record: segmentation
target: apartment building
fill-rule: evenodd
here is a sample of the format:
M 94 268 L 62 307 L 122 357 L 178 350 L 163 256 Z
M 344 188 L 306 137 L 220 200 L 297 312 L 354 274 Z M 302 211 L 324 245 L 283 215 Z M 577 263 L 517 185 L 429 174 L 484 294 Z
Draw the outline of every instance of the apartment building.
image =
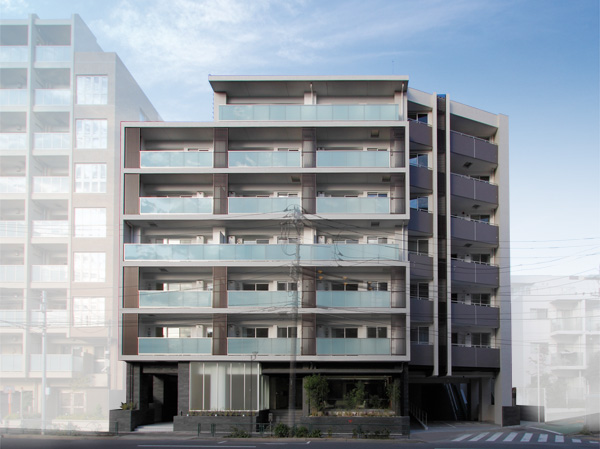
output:
M 118 203 L 120 171 L 120 121 L 125 120 L 161 120 L 156 111 L 116 54 L 102 51 L 94 36 L 78 15 L 66 20 L 43 20 L 32 14 L 27 20 L 0 20 L 0 216 L 0 416 L 8 426 L 39 427 L 59 427 L 69 421 L 84 430 L 106 426 L 109 409 L 124 401 L 124 371 L 116 349 L 119 266 L 113 263 L 119 256 L 119 223 Z
M 600 406 L 600 275 L 585 276 L 514 276 L 512 281 L 515 304 L 513 312 L 513 324 L 515 348 L 513 354 L 513 374 L 519 405 L 536 406 L 542 407 L 539 419 L 549 421 L 587 416 L 588 427 L 598 429 L 598 416 Z
M 356 414 L 427 415 L 432 419 L 486 420 L 506 424 L 515 423 L 511 379 L 508 184 L 508 118 L 454 102 L 446 95 L 428 94 L 408 87 L 407 76 L 212 76 L 208 78 L 214 92 L 214 123 L 123 123 L 122 232 L 120 277 L 121 359 L 127 362 L 127 398 L 158 422 L 189 415 L 225 411 L 280 420 L 306 417 L 312 412 L 303 386 L 309 375 L 321 375 L 328 380 L 329 393 L 320 410 L 325 417 L 342 414 L 360 389 Z

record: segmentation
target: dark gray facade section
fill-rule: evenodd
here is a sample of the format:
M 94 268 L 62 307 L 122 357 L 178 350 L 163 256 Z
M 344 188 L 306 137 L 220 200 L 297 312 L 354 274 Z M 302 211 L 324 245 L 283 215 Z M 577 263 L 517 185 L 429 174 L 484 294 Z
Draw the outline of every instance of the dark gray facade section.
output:
M 457 283 L 478 284 L 497 288 L 499 285 L 499 267 L 495 266 L 467 262 L 460 260 L 452 260 L 451 265 L 451 269 L 452 281 Z
M 427 191 L 432 191 L 432 171 L 426 167 L 410 166 L 410 187 Z
M 433 357 L 434 349 L 433 345 L 427 345 L 421 344 L 411 343 L 411 358 L 410 365 L 433 365 Z
M 500 369 L 500 350 L 493 348 L 470 347 L 452 346 L 452 361 L 453 367 L 458 368 L 462 367 L 467 368 L 487 368 Z
M 427 255 L 414 253 L 410 253 L 408 258 L 410 263 L 410 274 L 412 279 L 429 280 L 433 280 L 433 258 Z
M 494 307 L 490 307 L 475 305 L 456 303 L 452 303 L 451 309 L 452 313 L 452 323 L 456 326 L 479 326 L 489 328 L 499 328 L 499 309 Z
M 416 322 L 423 323 L 429 323 L 433 322 L 434 315 L 433 314 L 433 302 L 429 300 L 415 298 L 411 298 L 410 302 L 411 312 L 411 320 Z
M 461 197 L 476 201 L 497 205 L 498 203 L 498 187 L 490 183 L 467 177 L 455 174 L 451 174 L 451 192 L 453 196 Z
M 453 131 L 450 132 L 450 139 L 451 151 L 453 153 L 496 164 L 498 163 L 498 146 L 484 140 L 473 137 Z
M 497 246 L 499 242 L 499 231 L 498 227 L 488 223 L 466 220 L 452 216 L 451 221 L 451 238 L 481 243 L 494 246 Z
M 433 235 L 433 215 L 425 211 L 411 209 L 410 214 L 410 219 L 408 227 L 409 231 L 410 231 L 424 235 Z

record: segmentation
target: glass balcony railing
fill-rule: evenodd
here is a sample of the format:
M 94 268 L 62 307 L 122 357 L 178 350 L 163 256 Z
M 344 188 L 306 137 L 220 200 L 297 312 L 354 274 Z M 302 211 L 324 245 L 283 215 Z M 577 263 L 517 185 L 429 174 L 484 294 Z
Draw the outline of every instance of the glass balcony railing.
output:
M 167 338 L 145 337 L 138 338 L 138 354 L 212 354 L 212 338 Z
M 52 150 L 67 149 L 71 148 L 71 133 L 63 133 L 54 132 L 50 133 L 34 133 L 34 150 Z
M 35 105 L 69 105 L 71 102 L 71 89 L 35 89 Z
M 390 339 L 384 338 L 317 338 L 317 355 L 391 355 Z
M 0 310 L 0 327 L 17 327 L 21 328 L 25 323 L 25 312 L 22 310 Z
M 27 62 L 29 53 L 28 46 L 0 46 L 0 62 Z
M 293 305 L 295 292 L 291 291 L 228 291 L 228 307 L 290 307 Z
M 300 151 L 230 151 L 228 154 L 228 163 L 229 167 L 301 167 L 301 155 Z
M 33 177 L 33 193 L 70 193 L 70 177 Z
M 71 61 L 72 57 L 72 50 L 71 46 L 36 46 L 35 58 L 36 62 L 66 62 Z
M 68 265 L 32 265 L 32 282 L 48 282 L 52 283 L 57 282 L 68 282 Z
M 391 305 L 391 294 L 387 291 L 317 291 L 316 294 L 317 307 L 350 307 L 389 308 Z
M 139 308 L 148 307 L 161 308 L 165 307 L 169 308 L 174 307 L 185 308 L 212 307 L 212 291 L 139 291 Z
M 300 339 L 276 338 L 228 338 L 228 354 L 251 354 L 256 353 L 262 355 L 289 355 L 294 353 L 301 354 L 300 349 Z
M 23 371 L 23 354 L 0 354 L 0 372 L 6 372 Z
M 399 120 L 399 109 L 397 104 L 353 105 L 279 105 L 219 105 L 219 120 L 275 121 L 353 121 L 384 120 Z
M 274 261 L 291 261 L 296 259 L 296 245 L 291 244 L 279 245 L 254 244 L 126 244 L 124 248 L 124 260 L 129 261 Z M 373 263 L 394 262 L 406 261 L 398 246 L 390 244 L 383 245 L 369 244 L 325 244 L 313 245 L 301 244 L 299 258 L 303 262 L 332 261 L 346 262 L 359 261 L 368 261 Z
M 213 167 L 213 152 L 203 151 L 204 152 L 181 151 L 142 151 L 140 154 L 140 167 L 143 168 L 166 167 Z
M 66 220 L 37 220 L 33 222 L 33 228 L 32 237 L 69 237 L 69 222 Z
M 151 197 L 144 197 L 140 199 L 140 214 L 211 214 L 213 211 L 213 198 L 173 198 Z
M 0 265 L 0 282 L 24 282 L 25 267 L 22 265 Z
M 316 167 L 390 167 L 390 153 L 387 151 L 317 151 L 316 156 Z
M 581 367 L 584 363 L 584 354 L 577 352 L 573 352 L 571 353 L 557 353 L 551 354 L 550 361 L 552 367 Z
M 25 237 L 27 233 L 27 230 L 25 221 L 18 221 L 0 221 L 0 237 Z
M 26 150 L 28 146 L 27 138 L 28 140 L 27 133 L 0 133 L 0 149 L 9 150 Z
M 600 316 L 588 316 L 586 319 L 586 331 L 591 332 L 600 332 Z
M 567 318 L 560 318 L 552 319 L 550 323 L 551 332 L 584 332 L 584 323 L 583 318 L 577 318 L 569 317 Z
M 381 198 L 379 197 L 318 197 L 316 203 L 316 211 L 323 214 L 332 213 L 357 214 L 390 214 L 390 200 L 386 197 Z
M 69 326 L 70 322 L 69 317 L 67 310 L 48 310 L 46 313 L 46 324 L 55 327 L 65 327 Z M 44 313 L 38 310 L 30 311 L 30 321 L 32 325 L 44 325 Z
M 228 210 L 230 214 L 235 213 L 255 214 L 285 212 L 292 211 L 295 207 L 301 208 L 301 199 L 297 197 L 284 197 L 280 198 L 274 197 L 270 198 L 254 197 L 230 197 L 228 200 L 229 208 Z
M 72 354 L 46 354 L 46 371 L 51 372 L 81 372 L 83 369 L 83 358 L 71 355 Z M 42 371 L 42 354 L 31 354 L 31 363 L 30 370 L 36 372 Z
M 0 89 L 0 106 L 26 106 L 28 102 L 28 91 L 25 89 Z
M 0 177 L 0 193 L 25 193 L 26 189 L 26 177 Z

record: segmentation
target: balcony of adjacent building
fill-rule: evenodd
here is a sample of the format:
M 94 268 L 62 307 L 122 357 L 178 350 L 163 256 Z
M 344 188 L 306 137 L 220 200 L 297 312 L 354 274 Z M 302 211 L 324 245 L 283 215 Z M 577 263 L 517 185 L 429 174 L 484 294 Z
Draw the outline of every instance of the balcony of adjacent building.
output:
M 413 321 L 413 313 L 411 309 L 411 328 L 410 332 L 411 350 L 410 364 L 413 366 L 430 366 L 434 365 L 434 346 L 433 342 L 435 337 L 433 333 L 433 327 L 422 323 Z
M 24 250 L 24 245 L 21 243 L 7 243 L 0 245 L 0 281 L 6 284 L 17 283 L 25 282 Z
M 4 334 L 12 332 L 16 329 L 20 329 L 25 330 L 26 319 L 24 307 L 25 307 L 25 288 L 12 288 L 0 287 L 0 294 L 3 302 L 0 305 L 0 332 Z
M 26 161 L 24 156 L 2 156 L 0 159 L 0 194 L 6 199 L 23 197 L 27 190 L 26 181 Z
M 328 104 L 315 105 L 295 104 L 271 104 L 257 105 L 230 104 L 219 106 L 219 121 L 347 121 L 400 121 L 399 104 Z
M 28 307 L 28 313 L 29 325 L 32 332 L 38 333 L 42 331 L 45 322 L 46 330 L 49 334 L 64 334 L 71 325 L 71 311 L 68 307 L 68 292 L 66 288 L 45 288 L 45 286 L 39 286 L 42 288 L 33 288 L 29 290 Z M 44 297 L 45 307 L 41 304 Z
M 69 268 L 67 264 L 68 258 L 68 245 L 65 243 L 40 243 L 33 246 L 30 256 L 31 278 L 32 285 L 38 288 L 45 286 L 49 288 L 62 288 L 64 284 L 69 281 Z
M 488 329 L 497 329 L 500 325 L 499 308 L 492 306 L 491 301 L 491 295 L 488 293 L 476 293 L 464 294 L 453 294 L 453 300 L 451 306 L 452 326 L 461 327 L 478 327 Z
M 6 25 L 0 25 L 0 62 L 7 65 L 20 65 L 25 66 L 28 60 L 29 54 L 29 29 L 27 25 Z
M 500 349 L 496 347 L 495 338 L 494 333 L 477 330 L 463 329 L 452 333 L 452 364 L 453 368 L 469 368 L 500 369 Z
M 55 65 L 59 63 L 71 62 L 73 58 L 73 49 L 71 39 L 71 25 L 37 25 L 34 30 L 34 38 L 36 43 L 35 50 L 35 58 L 36 66 L 41 66 L 45 67 Z
M 499 284 L 499 267 L 491 263 L 492 258 L 488 252 L 483 254 L 452 254 L 451 267 L 451 279 L 453 284 L 462 285 L 475 285 L 498 288 Z
M 433 280 L 433 258 L 429 249 L 429 239 L 420 239 L 409 235 L 408 246 L 408 259 L 410 263 L 411 273 L 411 279 L 428 280 Z
M 451 185 L 452 205 L 452 209 L 460 212 L 455 215 L 470 214 L 492 214 L 498 205 L 498 186 L 490 182 L 490 177 L 486 175 L 468 175 L 456 173 L 452 173 L 450 181 Z
M 554 338 L 563 337 L 568 339 L 570 337 L 577 337 L 581 335 L 585 332 L 585 326 L 586 322 L 584 317 L 576 317 L 567 315 L 556 318 L 550 319 L 550 335 Z
M 414 320 L 417 323 L 433 323 L 434 319 L 434 304 L 429 282 L 415 282 L 411 276 L 410 293 L 411 324 Z
M 0 106 L 4 110 L 26 110 L 29 105 L 29 92 L 27 88 L 28 84 L 27 75 L 27 69 L 23 68 L 2 68 L 0 71 Z
M 33 154 L 43 155 L 44 154 L 54 154 L 65 155 L 69 153 L 72 147 L 72 140 L 70 122 L 70 113 L 66 111 L 45 111 L 37 110 L 32 113 L 33 117 Z
M 464 214 L 459 215 L 451 215 L 451 231 L 452 245 L 457 248 L 474 246 L 478 248 L 497 248 L 499 244 L 499 227 L 491 223 L 492 215 L 476 213 Z
M 433 128 L 428 122 L 428 113 L 409 113 L 409 128 L 410 150 L 427 150 L 432 148 L 433 143 Z
M 450 136 L 450 148 L 452 156 L 451 161 L 451 171 L 455 171 L 465 167 L 468 163 L 471 170 L 478 171 L 490 172 L 495 170 L 498 164 L 498 146 L 487 139 L 480 138 L 459 132 L 455 131 L 451 131 Z
M 0 108 L 0 153 L 3 155 L 20 155 L 25 153 L 29 147 L 29 137 L 27 133 L 27 113 L 18 111 L 6 111 L 5 108 Z
M 33 102 L 36 111 L 51 111 L 68 110 L 73 102 L 71 84 L 71 74 L 69 68 L 38 68 L 33 70 L 32 75 L 32 83 L 34 95 Z
M 581 370 L 585 368 L 585 353 L 580 351 L 572 350 L 559 350 L 558 352 L 550 354 L 550 361 L 549 361 L 553 371 L 560 370 Z
M 431 194 L 433 190 L 433 172 L 429 165 L 430 154 L 423 152 L 418 153 L 416 152 L 412 152 L 409 160 L 410 168 L 410 184 L 411 194 L 416 195 L 424 195 Z

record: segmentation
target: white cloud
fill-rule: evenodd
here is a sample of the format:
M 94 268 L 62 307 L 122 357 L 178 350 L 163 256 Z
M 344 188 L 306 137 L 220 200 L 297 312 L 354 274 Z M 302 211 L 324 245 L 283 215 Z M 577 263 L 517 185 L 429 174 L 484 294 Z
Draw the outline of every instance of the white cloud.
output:
M 27 9 L 29 6 L 26 0 L 0 0 L 0 11 L 9 12 L 21 12 Z

